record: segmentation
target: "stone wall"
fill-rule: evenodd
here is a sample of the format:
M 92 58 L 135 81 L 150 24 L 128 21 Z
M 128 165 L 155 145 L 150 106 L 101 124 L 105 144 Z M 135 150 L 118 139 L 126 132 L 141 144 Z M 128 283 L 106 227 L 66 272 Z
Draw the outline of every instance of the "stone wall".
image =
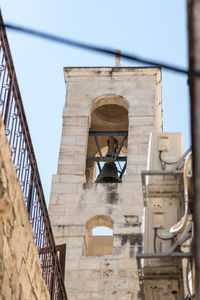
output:
M 132 300 L 140 298 L 136 258 L 136 252 L 141 250 L 142 238 L 141 226 L 143 211 L 143 200 L 140 170 L 146 169 L 149 136 L 151 132 L 162 131 L 161 94 L 161 85 L 160 70 L 153 68 L 64 68 L 67 91 L 66 102 L 63 112 L 63 125 L 57 175 L 53 176 L 49 209 L 49 213 L 55 238 L 57 244 L 66 243 L 66 256 L 65 283 L 69 300 Z M 128 108 L 128 122 L 127 169 L 121 183 L 88 183 L 85 175 L 86 163 L 86 158 L 90 145 L 88 141 L 88 133 L 92 125 L 91 113 L 95 103 L 104 102 L 113 104 L 113 98 L 119 106 L 125 100 Z M 113 251 L 108 251 L 108 255 L 91 255 L 92 251 L 85 251 L 88 233 L 87 224 L 96 218 L 102 220 L 108 218 L 112 220 L 107 226 L 113 229 Z
M 10 148 L 6 138 L 4 125 L 0 119 L 0 299 L 5 300 L 16 299 L 25 300 L 50 299 L 49 293 L 45 283 L 42 277 L 42 272 L 36 246 L 35 247 L 33 232 L 31 225 L 28 219 L 28 214 L 24 202 L 21 188 L 16 176 L 16 172 L 11 157 Z

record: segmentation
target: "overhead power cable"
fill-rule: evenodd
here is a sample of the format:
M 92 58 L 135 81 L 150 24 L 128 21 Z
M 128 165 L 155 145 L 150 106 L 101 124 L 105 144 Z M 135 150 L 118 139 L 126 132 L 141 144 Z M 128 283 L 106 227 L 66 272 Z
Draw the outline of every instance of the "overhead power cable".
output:
M 115 50 L 114 50 L 110 48 L 105 48 L 87 43 L 85 43 L 58 36 L 53 34 L 48 33 L 32 29 L 25 27 L 12 24 L 8 23 L 0 23 L 0 27 L 6 28 L 10 30 L 16 31 L 44 39 L 66 45 L 91 51 L 104 54 L 115 56 L 116 54 Z M 150 60 L 128 53 L 124 52 L 121 52 L 117 55 L 127 60 L 132 61 L 134 61 L 143 64 L 161 68 L 171 71 L 191 76 L 196 76 L 200 77 L 200 71 L 190 70 L 185 69 L 180 67 L 158 61 Z

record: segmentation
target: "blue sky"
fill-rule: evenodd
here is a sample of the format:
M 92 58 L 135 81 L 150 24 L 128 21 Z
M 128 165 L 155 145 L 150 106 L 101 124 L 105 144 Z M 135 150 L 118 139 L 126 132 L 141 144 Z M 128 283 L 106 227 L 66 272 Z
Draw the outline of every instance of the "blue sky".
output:
M 126 0 L 122 1 L 116 0 L 83 0 L 62 0 L 56 1 L 48 0 L 0 0 L 4 22 L 10 22 L 81 41 L 122 50 L 147 58 L 170 63 L 186 68 L 188 64 L 187 53 L 187 32 L 186 1 L 180 0 L 169 0 L 165 1 L 157 0 Z M 46 199 L 48 202 L 52 174 L 56 174 L 62 122 L 62 111 L 65 99 L 65 88 L 63 72 L 63 67 L 72 66 L 114 66 L 114 58 L 60 45 L 14 32 L 8 32 L 8 37 L 20 88 L 38 164 Z M 186 76 L 170 72 L 162 71 L 162 84 L 164 131 L 183 132 L 185 151 L 190 145 L 189 96 Z M 137 64 L 122 60 L 122 66 L 137 66 Z

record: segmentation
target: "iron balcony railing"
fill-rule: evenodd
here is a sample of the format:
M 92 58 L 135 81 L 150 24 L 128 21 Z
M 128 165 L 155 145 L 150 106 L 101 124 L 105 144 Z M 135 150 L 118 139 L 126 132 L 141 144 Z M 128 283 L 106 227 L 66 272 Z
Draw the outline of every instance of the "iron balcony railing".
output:
M 5 29 L 3 25 L 3 19 L 0 10 L 0 112 L 6 129 L 6 133 L 10 146 L 13 160 L 19 181 L 23 191 L 24 200 L 29 214 L 29 219 L 33 229 L 35 241 L 38 251 L 41 265 L 43 272 L 43 277 L 48 287 L 50 295 L 52 300 L 67 300 L 67 295 L 65 289 L 63 275 L 60 265 L 57 253 L 44 196 L 43 190 L 37 165 L 32 143 L 21 98 L 20 92 L 17 80 Z

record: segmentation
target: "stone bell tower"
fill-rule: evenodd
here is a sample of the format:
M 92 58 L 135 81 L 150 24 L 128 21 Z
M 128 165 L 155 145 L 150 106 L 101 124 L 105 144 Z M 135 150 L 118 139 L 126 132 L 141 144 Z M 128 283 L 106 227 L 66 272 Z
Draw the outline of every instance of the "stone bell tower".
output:
M 161 81 L 161 71 L 157 68 L 145 68 L 123 67 L 96 67 L 64 68 L 64 72 L 67 91 L 65 106 L 63 112 L 63 124 L 57 174 L 53 176 L 49 212 L 56 242 L 58 244 L 66 244 L 65 283 L 69 300 L 109 300 L 113 299 L 127 300 L 140 299 L 136 259 L 136 253 L 140 250 L 142 241 L 141 226 L 143 211 L 143 201 L 140 171 L 146 168 L 149 136 L 151 132 L 162 132 Z M 112 231 L 110 235 L 105 235 L 103 231 L 99 235 L 95 235 L 95 228 L 108 228 Z

